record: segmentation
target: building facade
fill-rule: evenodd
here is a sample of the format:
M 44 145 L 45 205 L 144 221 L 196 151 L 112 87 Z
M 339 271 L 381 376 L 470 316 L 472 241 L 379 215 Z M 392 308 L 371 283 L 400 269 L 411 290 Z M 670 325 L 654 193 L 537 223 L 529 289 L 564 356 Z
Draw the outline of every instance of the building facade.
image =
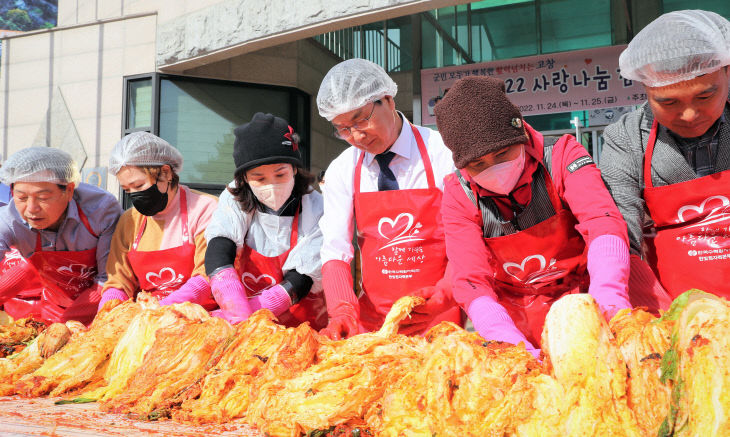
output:
M 514 100 L 523 99 L 528 122 L 545 133 L 577 132 L 594 156 L 600 151 L 600 131 L 614 116 L 641 103 L 641 92 L 631 91 L 615 69 L 617 53 L 644 26 L 663 12 L 691 8 L 708 9 L 730 18 L 730 2 L 724 0 L 488 0 L 473 2 L 442 0 L 267 0 L 58 0 L 58 27 L 4 37 L 0 70 L 0 136 L 3 157 L 30 145 L 48 145 L 69 151 L 83 167 L 83 179 L 118 194 L 116 179 L 105 174 L 111 146 L 124 134 L 142 129 L 162 136 L 182 151 L 186 161 L 181 177 L 182 182 L 217 194 L 232 177 L 232 128 L 249 120 L 256 111 L 270 112 L 286 118 L 301 135 L 306 164 L 315 172 L 324 169 L 347 145 L 333 137 L 331 125 L 317 114 L 315 99 L 323 75 L 340 60 L 364 56 L 384 67 L 399 85 L 396 106 L 417 123 L 432 124 L 431 107 L 455 79 L 465 74 L 497 75 L 505 80 Z M 603 72 L 615 81 L 616 95 L 605 93 Z M 600 65 L 599 56 L 608 57 Z

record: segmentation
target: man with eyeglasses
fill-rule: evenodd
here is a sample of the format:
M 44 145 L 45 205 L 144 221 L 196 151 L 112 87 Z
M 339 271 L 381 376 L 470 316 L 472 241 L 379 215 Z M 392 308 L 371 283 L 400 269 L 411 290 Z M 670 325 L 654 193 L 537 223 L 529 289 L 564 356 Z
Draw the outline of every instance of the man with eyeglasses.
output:
M 47 147 L 31 147 L 15 152 L 0 169 L 0 180 L 11 187 L 13 197 L 10 203 L 0 208 L 0 257 L 14 258 L 12 267 L 0 274 L 0 303 L 5 311 L 14 318 L 33 317 L 47 323 L 74 320 L 87 324 L 92 321 L 96 313 L 101 287 L 106 280 L 106 263 L 115 226 L 122 211 L 115 197 L 106 191 L 81 182 L 76 164 L 67 152 Z
M 346 338 L 356 334 L 379 329 L 389 309 L 398 298 L 408 295 L 423 296 L 427 303 L 415 308 L 410 318 L 401 323 L 401 334 L 420 334 L 443 320 L 462 324 L 461 310 L 453 299 L 445 251 L 444 234 L 439 211 L 443 188 L 443 178 L 454 170 L 451 154 L 436 131 L 411 124 L 395 107 L 396 84 L 379 65 L 363 59 L 351 59 L 334 66 L 324 78 L 317 97 L 319 113 L 333 124 L 335 136 L 348 142 L 351 146 L 333 161 L 327 169 L 327 188 L 324 192 L 324 214 L 320 222 L 324 238 L 321 252 L 323 265 L 322 274 L 330 324 L 321 332 L 334 339 Z M 354 255 L 352 240 L 355 223 L 362 266 L 362 293 L 358 300 L 353 290 L 353 282 L 350 265 Z

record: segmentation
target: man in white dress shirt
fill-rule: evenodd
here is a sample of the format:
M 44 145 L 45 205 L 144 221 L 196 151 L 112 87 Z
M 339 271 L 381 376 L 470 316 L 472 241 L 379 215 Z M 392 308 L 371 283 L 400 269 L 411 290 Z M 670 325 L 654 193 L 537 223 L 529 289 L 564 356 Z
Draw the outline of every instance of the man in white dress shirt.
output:
M 347 338 L 357 333 L 378 330 L 393 303 L 403 295 L 416 295 L 426 298 L 426 304 L 416 307 L 412 317 L 402 324 L 401 333 L 418 335 L 443 320 L 462 323 L 462 314 L 451 294 L 450 274 L 447 269 L 443 228 L 439 211 L 444 179 L 454 168 L 450 150 L 446 148 L 438 132 L 412 124 L 395 107 L 396 84 L 379 65 L 363 59 L 351 59 L 334 66 L 324 78 L 317 97 L 319 113 L 332 123 L 335 135 L 352 145 L 331 163 L 327 170 L 327 188 L 324 193 L 324 214 L 320 222 L 324 238 L 321 254 L 323 264 L 322 275 L 330 323 L 322 332 L 334 339 Z M 353 233 L 355 224 L 361 253 L 363 294 L 358 298 L 354 293 L 350 264 L 353 258 Z

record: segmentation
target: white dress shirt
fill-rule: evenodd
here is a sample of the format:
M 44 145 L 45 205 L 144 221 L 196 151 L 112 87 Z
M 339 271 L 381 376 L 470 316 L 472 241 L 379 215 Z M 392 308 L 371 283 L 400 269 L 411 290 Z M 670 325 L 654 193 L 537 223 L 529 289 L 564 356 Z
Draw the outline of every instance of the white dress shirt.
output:
M 355 170 L 361 150 L 351 146 L 341 153 L 327 168 L 324 195 L 324 213 L 319 223 L 323 236 L 321 255 L 322 264 L 332 260 L 341 260 L 349 264 L 354 255 L 353 243 L 354 217 L 354 178 Z M 389 166 L 396 178 L 400 189 L 428 188 L 427 176 L 417 143 L 408 120 L 401 114 L 403 121 L 403 127 L 399 136 L 390 149 L 395 155 Z M 432 166 L 436 187 L 443 191 L 443 178 L 455 170 L 451 152 L 444 144 L 439 132 L 420 126 L 416 126 L 422 137 Z M 360 188 L 361 192 L 371 192 L 378 191 L 377 185 L 380 168 L 372 153 L 365 153 L 361 174 Z M 440 214 L 437 209 L 432 214 Z

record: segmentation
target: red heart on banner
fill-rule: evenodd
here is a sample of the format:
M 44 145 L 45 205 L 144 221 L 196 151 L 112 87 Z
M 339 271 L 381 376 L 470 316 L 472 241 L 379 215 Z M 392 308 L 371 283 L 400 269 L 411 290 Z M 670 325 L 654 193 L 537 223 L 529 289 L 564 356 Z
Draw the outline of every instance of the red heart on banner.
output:
M 585 58 L 584 61 L 587 65 L 588 64 L 592 63 L 592 58 Z

